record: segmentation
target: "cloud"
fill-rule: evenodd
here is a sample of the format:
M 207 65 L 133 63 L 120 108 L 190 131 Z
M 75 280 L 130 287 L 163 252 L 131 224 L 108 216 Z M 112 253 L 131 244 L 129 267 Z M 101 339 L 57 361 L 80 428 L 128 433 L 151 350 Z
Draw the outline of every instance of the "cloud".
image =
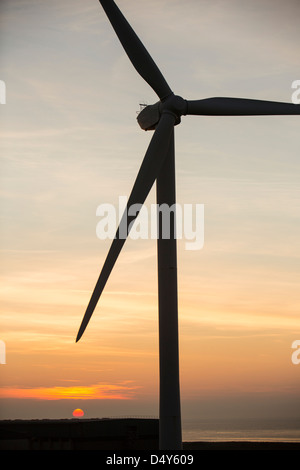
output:
M 0 398 L 7 398 L 28 399 L 49 400 L 74 399 L 78 400 L 82 399 L 87 400 L 87 399 L 110 400 L 128 400 L 133 398 L 136 392 L 140 387 L 131 385 L 128 383 L 115 384 L 99 383 L 98 384 L 87 386 L 77 386 L 59 387 L 61 386 L 49 387 L 21 388 L 13 388 L 5 387 L 0 390 Z

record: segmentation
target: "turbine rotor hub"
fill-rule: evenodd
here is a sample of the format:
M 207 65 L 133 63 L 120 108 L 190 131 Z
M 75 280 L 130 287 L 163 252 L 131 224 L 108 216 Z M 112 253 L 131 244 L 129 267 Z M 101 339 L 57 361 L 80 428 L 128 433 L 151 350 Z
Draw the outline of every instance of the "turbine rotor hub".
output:
M 175 118 L 175 125 L 178 125 L 181 121 L 181 116 L 186 114 L 187 108 L 187 103 L 184 99 L 179 96 L 172 94 L 162 102 L 160 101 L 152 105 L 146 106 L 138 115 L 137 119 L 140 126 L 143 130 L 155 130 L 160 118 L 163 113 L 167 113 L 172 114 Z
M 167 112 L 173 114 L 177 121 L 178 119 L 180 123 L 180 118 L 181 116 L 186 114 L 187 108 L 187 102 L 181 97 L 173 94 L 167 98 L 162 104 L 161 102 L 161 113 Z

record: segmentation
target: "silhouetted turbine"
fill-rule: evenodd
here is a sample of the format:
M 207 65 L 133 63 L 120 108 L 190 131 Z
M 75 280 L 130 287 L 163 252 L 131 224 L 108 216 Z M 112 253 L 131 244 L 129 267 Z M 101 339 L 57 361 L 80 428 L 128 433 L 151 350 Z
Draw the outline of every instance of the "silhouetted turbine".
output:
M 113 0 L 99 0 L 130 60 L 137 71 L 156 93 L 160 101 L 144 108 L 138 116 L 139 125 L 145 130 L 155 130 L 139 171 L 126 207 L 124 215 L 111 246 L 82 321 L 76 340 L 80 339 L 90 319 L 126 239 L 123 235 L 124 223 L 128 234 L 139 211 L 133 216 L 128 215 L 128 208 L 135 204 L 143 205 L 155 181 L 157 182 L 157 205 L 165 203 L 172 207 L 175 200 L 174 126 L 180 123 L 182 115 L 240 116 L 247 115 L 283 115 L 300 114 L 300 106 L 295 104 L 238 98 L 211 98 L 192 101 L 186 100 L 174 94 L 162 74 L 138 37 L 120 11 Z M 159 344 L 160 366 L 160 449 L 181 449 L 182 444 L 181 429 L 178 340 L 177 279 L 176 239 L 172 223 L 168 241 L 158 236 L 158 282 L 159 304 Z M 122 223 L 122 237 L 120 230 Z

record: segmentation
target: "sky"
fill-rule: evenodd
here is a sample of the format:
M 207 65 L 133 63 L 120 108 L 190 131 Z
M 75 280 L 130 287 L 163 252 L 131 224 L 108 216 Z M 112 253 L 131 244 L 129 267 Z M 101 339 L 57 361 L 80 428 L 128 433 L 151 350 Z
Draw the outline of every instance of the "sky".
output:
M 1 292 L 0 340 L 5 344 L 6 364 L 0 364 L 0 419 L 71 418 L 74 408 L 82 408 L 86 417 L 127 416 L 158 416 L 158 310 L 156 240 L 128 238 L 83 338 L 76 344 L 76 335 L 111 241 L 97 238 L 98 206 L 105 203 L 118 207 L 119 196 L 128 196 L 153 133 L 141 131 L 136 120 L 141 103 L 154 104 L 158 97 L 133 68 L 97 0 L 54 0 L 50 3 L 36 0 L 2 0 L 0 6 L 0 79 L 6 84 L 6 104 L 0 104 L 1 140 L 0 204 Z M 237 117 L 185 116 L 175 129 L 177 204 L 204 204 L 204 244 L 201 250 L 187 250 L 184 239 L 178 241 L 178 274 L 181 396 L 183 421 L 192 418 L 300 418 L 300 364 L 292 363 L 292 343 L 300 339 L 299 291 L 300 269 L 299 116 Z M 118 5 L 139 36 L 175 93 L 189 100 L 223 96 L 291 102 L 293 81 L 299 80 L 299 25 L 300 3 L 296 0 L 241 0 L 117 0 Z M 154 186 L 145 204 L 156 203 Z

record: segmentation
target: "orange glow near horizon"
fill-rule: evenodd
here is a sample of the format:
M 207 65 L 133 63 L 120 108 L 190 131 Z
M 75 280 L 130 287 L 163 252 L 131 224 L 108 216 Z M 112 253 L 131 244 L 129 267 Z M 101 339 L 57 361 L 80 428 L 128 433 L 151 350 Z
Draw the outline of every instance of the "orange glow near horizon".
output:
M 48 400 L 75 399 L 95 399 L 124 400 L 128 400 L 132 398 L 137 387 L 131 387 L 127 385 L 96 384 L 98 385 L 86 386 L 56 387 L 22 388 L 2 388 L 0 392 L 0 397 L 3 398 L 33 399 Z

